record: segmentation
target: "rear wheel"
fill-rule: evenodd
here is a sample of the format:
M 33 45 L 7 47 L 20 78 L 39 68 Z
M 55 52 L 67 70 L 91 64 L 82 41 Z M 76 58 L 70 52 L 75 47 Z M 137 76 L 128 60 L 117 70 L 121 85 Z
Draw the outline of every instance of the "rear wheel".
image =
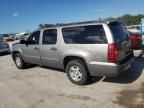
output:
M 89 75 L 88 76 L 88 71 L 86 66 L 83 60 L 76 59 L 78 60 L 73 60 L 68 63 L 66 67 L 66 69 L 67 75 L 70 81 L 75 84 L 79 85 L 83 85 L 87 83 Z
M 23 61 L 22 56 L 18 53 L 14 55 L 14 61 L 17 67 L 17 68 L 22 69 L 24 69 L 26 67 L 26 63 Z

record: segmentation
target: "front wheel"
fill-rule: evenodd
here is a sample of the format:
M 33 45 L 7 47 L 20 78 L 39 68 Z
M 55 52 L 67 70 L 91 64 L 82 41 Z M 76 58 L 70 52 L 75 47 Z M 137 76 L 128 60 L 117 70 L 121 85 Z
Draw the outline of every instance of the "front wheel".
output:
M 69 79 L 72 83 L 79 85 L 83 85 L 87 83 L 88 77 L 88 73 L 87 68 L 84 62 L 83 61 L 78 59 L 79 60 L 73 60 L 68 63 L 66 67 L 66 72 Z
M 18 53 L 14 55 L 14 61 L 17 67 L 17 68 L 22 69 L 24 69 L 26 65 L 22 58 L 22 56 Z

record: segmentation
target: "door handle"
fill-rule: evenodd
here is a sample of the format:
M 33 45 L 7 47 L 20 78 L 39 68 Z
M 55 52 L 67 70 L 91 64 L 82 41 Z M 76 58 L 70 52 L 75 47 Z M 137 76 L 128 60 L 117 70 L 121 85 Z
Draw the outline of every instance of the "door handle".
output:
M 38 47 L 34 47 L 35 50 L 39 50 L 39 48 Z
M 50 49 L 50 50 L 57 51 L 57 48 L 53 47 L 51 48 Z

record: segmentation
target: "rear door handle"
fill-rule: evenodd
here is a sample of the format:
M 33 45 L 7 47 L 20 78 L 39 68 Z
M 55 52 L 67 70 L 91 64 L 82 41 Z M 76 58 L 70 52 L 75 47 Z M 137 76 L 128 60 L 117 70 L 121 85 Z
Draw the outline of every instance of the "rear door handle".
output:
M 50 49 L 50 50 L 57 51 L 57 48 L 53 47 L 51 48 Z
M 35 50 L 39 50 L 39 48 L 35 46 L 34 48 Z

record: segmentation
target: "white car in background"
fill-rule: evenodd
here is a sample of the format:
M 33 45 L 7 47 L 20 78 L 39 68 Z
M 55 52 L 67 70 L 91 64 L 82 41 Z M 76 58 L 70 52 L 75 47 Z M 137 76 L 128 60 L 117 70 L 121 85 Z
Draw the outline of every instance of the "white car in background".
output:
M 4 43 L 3 41 L 3 37 L 0 37 L 0 55 L 1 53 L 10 52 L 10 48 L 8 43 Z

